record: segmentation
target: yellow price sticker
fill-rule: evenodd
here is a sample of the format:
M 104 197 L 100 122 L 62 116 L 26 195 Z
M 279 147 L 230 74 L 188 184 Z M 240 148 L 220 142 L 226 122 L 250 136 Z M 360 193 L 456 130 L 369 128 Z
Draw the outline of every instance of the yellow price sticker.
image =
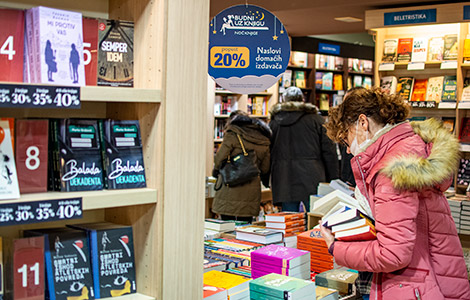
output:
M 213 68 L 247 68 L 249 65 L 249 58 L 250 52 L 249 48 L 245 47 L 223 47 L 217 46 L 211 48 L 210 53 L 210 63 Z

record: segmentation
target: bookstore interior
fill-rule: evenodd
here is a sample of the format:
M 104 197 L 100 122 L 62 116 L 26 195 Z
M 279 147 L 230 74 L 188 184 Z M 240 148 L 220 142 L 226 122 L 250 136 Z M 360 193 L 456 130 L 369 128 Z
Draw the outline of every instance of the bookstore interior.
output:
M 459 164 L 449 189 L 444 192 L 460 244 L 470 280 L 470 156 L 470 2 L 364 10 L 362 30 L 372 36 L 375 47 L 305 35 L 288 35 L 288 56 L 281 71 L 247 74 L 253 66 L 270 65 L 253 62 L 261 57 L 249 51 L 281 53 L 281 49 L 258 50 L 251 39 L 241 36 L 230 42 L 231 33 L 249 36 L 260 34 L 255 43 L 269 44 L 289 32 L 289 22 L 282 24 L 282 11 L 277 17 L 253 3 L 246 15 L 227 14 L 219 24 L 211 11 L 211 1 L 159 0 L 1 1 L 0 22 L 0 299 L 47 299 L 82 300 L 115 297 L 119 299 L 152 300 L 200 299 L 213 300 L 288 299 L 295 300 L 368 299 L 372 277 L 337 263 L 323 231 L 330 230 L 335 241 L 356 243 L 381 239 L 382 227 L 376 226 L 374 210 L 354 193 L 354 187 L 339 179 L 320 183 L 297 210 L 285 210 L 273 200 L 271 189 L 261 184 L 260 213 L 250 221 L 226 218 L 212 210 L 222 184 L 227 189 L 247 182 L 230 184 L 222 168 L 243 159 L 242 155 L 226 157 L 219 174 L 213 173 L 216 152 L 227 147 L 223 135 L 240 113 L 261 127 L 269 127 L 272 112 L 290 86 L 300 88 L 304 101 L 318 107 L 318 118 L 327 122 L 330 109 L 342 104 L 346 91 L 357 87 L 380 88 L 383 93 L 398 95 L 411 107 L 409 122 L 438 119 L 446 135 L 453 135 L 460 144 Z M 428 299 L 423 289 L 397 278 L 397 285 L 412 289 L 412 299 Z M 229 42 L 218 47 L 211 43 L 215 34 Z M 224 79 L 211 74 L 211 65 L 220 73 L 236 74 Z M 267 42 L 260 35 L 272 29 L 264 20 L 275 25 Z M 339 161 L 347 159 L 335 143 Z M 263 89 L 229 88 L 256 85 Z M 250 82 L 237 82 L 244 73 Z M 234 4 L 249 9 L 248 2 Z M 249 156 L 238 134 L 245 157 Z M 419 283 L 417 272 L 411 281 Z

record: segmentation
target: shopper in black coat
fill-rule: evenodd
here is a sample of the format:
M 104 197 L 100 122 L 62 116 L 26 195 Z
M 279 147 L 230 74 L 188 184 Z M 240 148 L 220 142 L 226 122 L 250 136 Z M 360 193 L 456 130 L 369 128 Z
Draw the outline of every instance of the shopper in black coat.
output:
M 317 107 L 312 104 L 303 102 L 303 93 L 298 87 L 290 87 L 283 93 L 283 102 L 275 105 L 271 112 L 271 119 L 270 126 L 272 130 L 271 149 L 271 179 L 273 202 L 282 205 L 283 211 L 298 211 L 301 201 L 305 204 L 307 211 L 309 207 L 309 195 L 316 195 L 319 182 L 326 182 L 339 177 L 339 164 L 335 145 L 326 135 L 326 131 L 323 126 L 324 120 L 318 113 Z

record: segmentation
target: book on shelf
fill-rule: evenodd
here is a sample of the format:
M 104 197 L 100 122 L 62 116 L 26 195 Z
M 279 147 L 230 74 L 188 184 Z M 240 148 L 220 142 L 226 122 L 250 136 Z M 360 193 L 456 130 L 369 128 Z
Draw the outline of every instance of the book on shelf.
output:
M 426 95 L 425 97 L 426 101 L 433 101 L 440 102 L 442 97 L 442 93 L 444 80 L 444 76 L 436 76 L 434 77 L 430 77 L 428 80 L 427 86 Z
M 283 237 L 282 233 L 267 229 L 264 227 L 252 225 L 250 226 L 241 227 L 235 229 L 236 234 L 236 238 L 242 240 L 258 243 L 265 244 L 277 243 L 282 241 Z
M 363 77 L 359 75 L 354 75 L 353 78 L 353 87 L 361 87 L 363 84 Z
M 39 6 L 27 10 L 26 14 L 27 24 L 34 27 L 32 31 L 26 30 L 27 38 L 29 73 L 30 81 L 34 83 L 49 83 L 53 82 L 60 85 L 66 85 L 85 86 L 85 73 L 83 61 L 83 38 L 82 15 L 81 13 L 50 8 Z M 60 23 L 55 20 L 60 16 Z
M 321 72 L 316 72 L 315 75 L 315 88 L 318 89 L 322 89 L 323 83 L 323 74 L 325 73 Z
M 339 71 L 343 70 L 344 66 L 344 61 L 345 59 L 343 57 L 335 56 L 335 61 L 334 68 L 335 70 L 339 70 Z
M 367 73 L 368 73 L 372 72 L 373 68 L 373 66 L 374 62 L 371 60 L 362 60 L 363 67 L 363 71 Z
M 11 135 L 10 122 L 6 120 L 0 120 L 0 174 L 2 174 L 0 177 L 0 199 L 15 199 L 20 197 L 19 185 L 18 180 L 18 175 L 16 167 Z
M 404 100 L 410 100 L 411 95 L 413 90 L 414 82 L 414 78 L 412 77 L 399 77 L 397 83 L 397 94 L 401 96 Z
M 130 21 L 118 20 L 99 20 L 99 37 L 98 60 L 98 74 L 97 85 L 102 86 L 134 87 L 134 56 L 133 52 L 134 44 L 134 23 Z
M 457 98 L 457 80 L 455 75 L 446 75 L 444 78 L 443 84 L 442 97 L 442 101 L 456 102 Z
M 363 72 L 363 64 L 361 60 L 356 58 L 349 58 L 348 65 L 348 66 L 349 71 L 359 72 Z
M 306 88 L 306 73 L 305 71 L 295 70 L 294 73 L 294 78 L 295 86 L 299 87 L 300 88 Z
M 342 269 L 333 269 L 320 273 L 315 276 L 315 281 L 318 287 L 319 286 L 325 287 L 337 290 L 341 296 L 348 295 L 352 293 L 355 282 L 358 277 L 358 273 L 353 272 Z
M 320 286 L 316 286 L 316 300 L 337 300 L 339 299 L 339 295 L 337 290 L 324 287 Z
M 96 86 L 97 84 L 98 53 L 98 36 L 99 24 L 97 19 L 83 17 L 82 21 L 83 23 L 83 49 L 84 47 L 83 56 L 83 62 L 85 69 L 85 82 L 87 86 Z
M 265 297 L 264 299 L 278 299 L 304 300 L 316 299 L 315 292 L 315 282 L 300 279 L 279 274 L 272 273 L 253 280 L 249 282 L 250 292 L 250 297 L 253 299 L 262 299 L 264 298 L 256 298 L 258 293 Z
M 0 55 L 0 81 L 5 82 L 23 82 L 24 61 L 26 57 L 24 51 L 24 43 L 25 39 L 24 32 L 24 20 L 25 16 L 24 11 L 12 9 L 0 9 L 0 39 L 2 46 L 1 50 L 4 55 Z
M 384 47 L 382 59 L 382 62 L 387 62 L 385 63 L 391 62 L 395 62 L 397 57 L 397 53 L 398 39 L 385 39 L 384 42 Z
M 443 60 L 444 44 L 444 38 L 442 37 L 433 37 L 429 39 L 428 50 L 428 56 L 427 61 L 432 62 L 441 61 Z
M 342 241 L 360 241 L 371 240 L 376 239 L 376 234 L 375 227 L 370 225 L 367 225 L 355 228 L 341 231 L 335 233 L 335 239 Z
M 136 284 L 136 274 L 133 233 L 132 227 L 106 222 L 95 223 L 68 225 L 70 227 L 84 232 L 87 234 L 89 245 L 95 299 L 121 296 L 136 293 L 137 289 Z
M 333 73 L 331 72 L 324 72 L 322 78 L 322 89 L 325 90 L 332 90 L 333 88 Z
M 280 85 L 284 88 L 287 88 L 291 86 L 292 84 L 292 70 L 288 69 L 286 69 L 282 76 L 282 85 Z
M 253 104 L 252 114 L 255 115 L 265 115 L 266 113 L 266 102 L 267 102 L 264 96 L 255 96 L 252 98 Z
M 320 54 L 315 54 L 315 65 L 316 69 L 327 69 L 327 67 L 328 59 L 326 55 Z
M 333 79 L 333 90 L 343 90 L 343 75 L 341 74 L 334 74 Z
M 228 295 L 226 290 L 225 289 L 212 286 L 205 284 L 203 286 L 203 299 L 208 300 L 226 300 L 228 299 Z
M 16 167 L 18 174 L 18 181 L 21 194 L 28 193 L 32 193 L 47 192 L 48 182 L 48 148 L 49 124 L 48 120 L 33 119 L 29 120 L 24 119 L 16 121 Z
M 397 53 L 397 62 L 410 62 L 413 45 L 413 38 L 401 38 L 398 40 Z
M 316 95 L 318 103 L 319 103 L 319 109 L 322 111 L 328 111 L 330 106 L 330 97 L 328 94 L 324 93 L 320 93 Z
M 211 229 L 220 232 L 231 231 L 235 230 L 235 222 L 231 221 L 227 221 L 208 218 L 210 219 L 205 219 L 205 226 L 203 226 L 207 229 Z
M 410 101 L 426 101 L 427 81 L 429 80 L 425 79 L 415 79 L 414 82 L 412 95 Z
M 449 132 L 453 133 L 454 132 L 455 124 L 455 118 L 453 117 L 442 117 L 442 121 L 443 127 L 449 130 Z
M 382 90 L 389 94 L 395 94 L 397 89 L 397 84 L 398 82 L 396 76 L 385 76 L 381 78 L 380 82 L 380 86 Z
M 308 67 L 308 53 L 299 51 L 293 51 L 292 50 L 291 55 L 290 65 L 297 67 L 301 67 L 306 68 Z
M 426 62 L 427 56 L 427 52 L 428 40 L 425 38 L 414 38 L 413 41 L 413 45 L 411 57 L 411 62 Z
M 465 40 L 464 39 L 463 55 L 464 63 L 466 63 L 470 62 L 470 39 L 468 34 Z
M 305 218 L 305 213 L 295 212 L 289 212 L 286 211 L 282 212 L 270 214 L 265 215 L 265 221 L 268 222 L 290 222 L 300 220 L 304 220 Z
M 105 119 L 98 122 L 100 135 L 103 170 L 104 186 L 108 189 L 117 189 L 140 188 L 146 187 L 145 167 L 144 166 L 142 144 L 139 121 L 137 120 L 117 120 Z
M 458 34 L 448 34 L 444 36 L 444 45 L 443 60 L 457 60 L 458 56 L 458 42 L 459 44 L 458 38 Z
M 362 86 L 367 89 L 373 88 L 372 87 L 372 78 L 368 76 L 364 76 L 363 79 Z
M 47 229 L 36 229 L 24 231 L 24 237 L 35 237 L 44 236 L 44 242 L 46 285 L 46 298 L 60 300 L 68 300 L 72 297 L 83 299 L 94 298 L 94 291 L 88 238 L 85 232 L 69 228 L 51 228 Z

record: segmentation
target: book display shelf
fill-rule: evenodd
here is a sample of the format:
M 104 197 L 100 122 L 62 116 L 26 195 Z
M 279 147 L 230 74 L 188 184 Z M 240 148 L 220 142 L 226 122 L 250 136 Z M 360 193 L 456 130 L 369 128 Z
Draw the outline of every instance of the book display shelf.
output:
M 3 201 L 1 203 L 20 203 L 34 201 L 81 197 L 83 201 L 83 215 L 81 219 L 7 226 L 0 226 L 0 237 L 19 238 L 23 230 L 58 227 L 76 223 L 108 221 L 125 225 L 132 225 L 134 234 L 137 294 L 122 296 L 116 299 L 202 299 L 202 279 L 204 200 L 204 164 L 205 146 L 199 141 L 204 140 L 204 130 L 207 117 L 205 109 L 207 92 L 205 85 L 207 65 L 207 21 L 209 17 L 209 0 L 190 1 L 178 0 L 137 0 L 133 1 L 117 0 L 85 0 L 81 1 L 61 0 L 21 1 L 0 1 L 1 7 L 27 9 L 38 5 L 79 12 L 87 17 L 134 21 L 135 25 L 134 40 L 134 88 L 124 88 L 88 86 L 81 88 L 81 109 L 0 108 L 0 117 L 29 118 L 103 118 L 139 120 L 142 140 L 147 188 L 63 193 L 53 192 L 20 195 L 19 199 Z M 191 26 L 181 24 L 184 19 L 191 20 Z M 27 84 L 17 83 L 19 87 Z
M 429 84 L 432 77 L 454 78 L 454 87 L 450 89 L 453 93 L 454 98 L 448 101 L 443 98 L 431 99 L 423 90 L 424 97 L 420 98 L 421 101 L 410 101 L 412 108 L 412 119 L 421 120 L 432 117 L 443 120 L 444 124 L 461 140 L 462 158 L 468 158 L 470 154 L 470 149 L 462 130 L 468 122 L 470 103 L 461 96 L 467 81 L 469 67 L 464 54 L 465 48 L 465 41 L 468 37 L 469 31 L 469 20 L 465 18 L 464 10 L 468 8 L 470 3 L 459 3 L 398 9 L 376 10 L 366 12 L 366 27 L 375 37 L 376 44 L 375 53 L 375 85 L 379 86 L 383 77 L 393 76 L 397 78 L 411 77 L 415 80 L 425 80 Z M 398 61 L 389 61 L 385 58 L 387 51 L 387 41 L 396 39 L 398 41 L 397 56 L 404 53 L 400 48 L 400 39 L 409 39 L 425 41 L 424 46 L 427 55 L 419 62 Z M 385 26 L 385 14 L 402 14 L 414 10 L 428 10 L 435 14 L 437 21 L 420 24 Z M 456 175 L 455 180 L 457 193 L 464 193 L 468 184 L 461 184 Z M 438 48 L 430 42 L 436 38 L 442 38 L 443 50 L 434 50 Z M 445 79 L 444 86 L 439 86 L 445 91 Z M 453 42 L 448 41 L 454 38 Z

